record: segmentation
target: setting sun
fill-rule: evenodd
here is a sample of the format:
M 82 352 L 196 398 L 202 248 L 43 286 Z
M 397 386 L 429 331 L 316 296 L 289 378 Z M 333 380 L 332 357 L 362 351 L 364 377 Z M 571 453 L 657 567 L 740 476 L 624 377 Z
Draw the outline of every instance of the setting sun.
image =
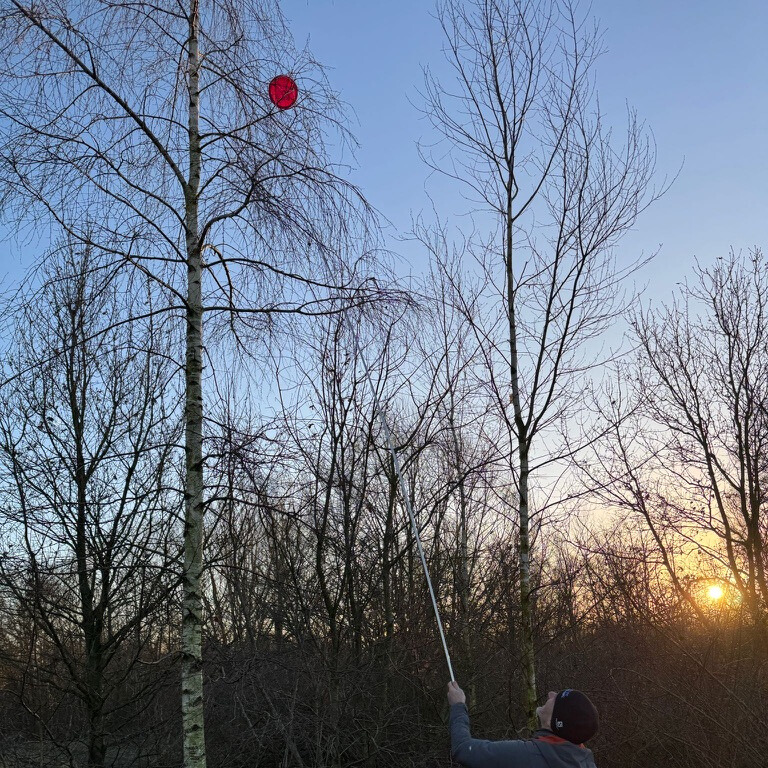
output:
M 716 601 L 722 598 L 724 594 L 722 588 L 716 585 L 712 585 L 714 586 L 710 586 L 707 593 L 709 598 L 714 601 Z

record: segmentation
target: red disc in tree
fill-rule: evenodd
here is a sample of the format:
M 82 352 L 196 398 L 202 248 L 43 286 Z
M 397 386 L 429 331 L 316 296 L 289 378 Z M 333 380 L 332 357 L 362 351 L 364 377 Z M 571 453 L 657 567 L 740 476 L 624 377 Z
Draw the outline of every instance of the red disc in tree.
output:
M 286 110 L 294 105 L 298 96 L 298 89 L 294 80 L 290 77 L 286 75 L 278 75 L 269 83 L 269 97 L 272 103 L 280 110 Z

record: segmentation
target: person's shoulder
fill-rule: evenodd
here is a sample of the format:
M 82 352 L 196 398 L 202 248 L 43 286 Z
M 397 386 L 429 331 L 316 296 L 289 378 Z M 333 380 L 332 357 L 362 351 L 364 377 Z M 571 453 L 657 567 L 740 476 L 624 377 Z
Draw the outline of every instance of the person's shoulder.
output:
M 579 768 L 595 768 L 593 752 L 583 744 L 576 744 L 560 737 L 547 730 L 535 731 L 530 743 L 543 758 L 546 754 L 550 759 L 546 761 L 548 766 L 554 765 L 559 766 L 579 766 Z

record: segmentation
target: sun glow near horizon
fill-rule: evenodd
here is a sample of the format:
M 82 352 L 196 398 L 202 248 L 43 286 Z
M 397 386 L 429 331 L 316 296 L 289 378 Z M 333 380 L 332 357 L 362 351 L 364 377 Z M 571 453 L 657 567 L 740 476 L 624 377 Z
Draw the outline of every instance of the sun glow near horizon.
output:
M 715 602 L 720 600 L 724 595 L 724 591 L 720 586 L 716 585 L 711 585 L 707 591 L 707 595 L 709 599 Z

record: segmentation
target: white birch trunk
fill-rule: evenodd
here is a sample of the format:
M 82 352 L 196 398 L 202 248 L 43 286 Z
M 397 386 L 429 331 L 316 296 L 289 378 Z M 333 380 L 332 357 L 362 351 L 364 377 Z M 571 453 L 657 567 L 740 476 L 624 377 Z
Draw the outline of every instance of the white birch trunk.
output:
M 198 197 L 201 169 L 201 155 L 199 133 L 199 85 L 198 0 L 191 0 L 188 50 L 189 126 L 189 175 L 185 196 L 187 271 L 186 347 L 185 448 L 186 465 L 182 631 L 182 699 L 183 763 L 185 768 L 206 768 L 203 707 L 201 573 L 203 561 L 203 463 L 202 443 L 203 433 L 202 370 L 203 351 L 202 338 L 202 270 L 198 215 Z

